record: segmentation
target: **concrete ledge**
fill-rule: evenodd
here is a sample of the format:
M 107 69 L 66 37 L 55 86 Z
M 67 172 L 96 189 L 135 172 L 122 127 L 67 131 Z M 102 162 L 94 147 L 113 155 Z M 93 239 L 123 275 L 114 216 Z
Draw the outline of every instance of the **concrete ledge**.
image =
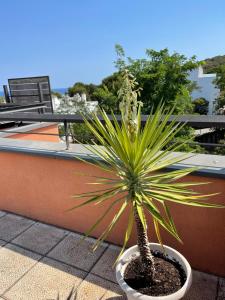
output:
M 18 140 L 7 138 L 0 138 L 0 151 L 7 152 L 13 152 L 41 156 L 45 156 L 53 158 L 66 159 L 74 159 L 79 158 L 90 161 L 98 158 L 89 152 L 82 145 L 78 144 L 71 144 L 69 150 L 66 150 L 66 146 L 64 142 L 57 143 L 53 142 L 46 142 L 22 140 Z M 196 166 L 202 167 L 202 169 L 193 173 L 193 175 L 197 175 L 206 176 L 212 177 L 225 178 L 225 156 L 204 154 L 192 154 L 192 156 L 182 161 L 181 163 L 175 164 L 166 169 L 170 170 L 179 169 Z M 176 156 L 181 153 L 177 152 L 173 154 Z
M 18 127 L 14 127 L 9 129 L 3 129 L 4 131 L 8 131 L 6 132 L 0 132 L 0 138 L 3 138 L 12 136 L 16 134 L 18 133 L 14 133 L 14 131 L 22 133 L 26 133 L 30 131 L 39 129 L 51 126 L 52 125 L 57 124 L 53 122 L 52 123 L 44 122 L 33 122 L 33 123 L 26 125 Z

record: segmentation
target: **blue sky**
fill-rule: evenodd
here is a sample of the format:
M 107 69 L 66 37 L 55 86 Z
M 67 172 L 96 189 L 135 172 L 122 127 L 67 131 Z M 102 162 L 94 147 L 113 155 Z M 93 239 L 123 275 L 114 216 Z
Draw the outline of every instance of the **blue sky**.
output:
M 67 87 L 78 81 L 98 83 L 106 76 L 111 74 L 114 70 L 113 62 L 115 58 L 114 44 L 118 43 L 123 46 L 128 56 L 139 58 L 144 56 L 146 47 L 158 50 L 168 47 L 171 52 L 176 51 L 189 56 L 196 55 L 200 59 L 225 54 L 225 0 L 190 0 L 186 1 L 176 0 L 87 0 L 35 0 L 0 0 L 0 40 L 0 85 L 7 83 L 8 78 L 42 75 L 49 75 L 53 87 Z

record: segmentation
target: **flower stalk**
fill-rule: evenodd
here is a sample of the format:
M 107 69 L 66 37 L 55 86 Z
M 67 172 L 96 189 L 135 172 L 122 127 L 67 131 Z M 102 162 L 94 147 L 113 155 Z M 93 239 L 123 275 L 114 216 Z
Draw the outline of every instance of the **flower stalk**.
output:
M 121 101 L 120 106 L 121 116 L 127 129 L 131 142 L 131 144 L 135 142 L 138 129 L 138 112 L 141 106 L 142 106 L 142 102 L 138 101 L 138 96 L 140 93 L 141 88 L 138 88 L 138 84 L 132 74 L 130 74 L 128 70 L 125 69 L 123 72 L 123 79 L 121 87 L 118 92 L 118 96 Z M 134 205 L 134 218 L 136 226 L 137 236 L 137 243 L 139 250 L 140 255 L 140 259 L 142 266 L 142 273 L 145 278 L 151 282 L 154 278 L 155 269 L 154 266 L 154 258 L 152 254 L 150 249 L 147 231 L 147 223 L 141 221 L 136 205 Z M 129 186 L 130 189 L 128 193 L 132 195 L 130 200 L 136 202 L 135 196 L 135 185 L 134 183 Z M 142 204 L 140 207 L 144 220 L 145 218 L 144 212 Z M 133 173 L 135 173 L 133 169 Z

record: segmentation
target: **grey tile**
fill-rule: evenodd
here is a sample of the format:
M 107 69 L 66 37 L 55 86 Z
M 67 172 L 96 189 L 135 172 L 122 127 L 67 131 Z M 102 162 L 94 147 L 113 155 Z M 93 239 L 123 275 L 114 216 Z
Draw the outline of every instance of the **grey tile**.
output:
M 115 270 L 115 266 L 114 268 L 113 265 L 116 260 L 121 248 L 113 245 L 110 245 L 109 247 L 104 253 L 98 261 L 91 271 L 91 273 L 97 274 L 98 275 L 108 280 L 110 280 L 116 282 Z
M 185 297 L 184 296 L 183 300 L 215 300 L 216 298 L 217 289 L 218 277 L 204 273 L 196 271 L 193 271 L 193 280 L 192 285 L 189 291 Z
M 96 276 L 93 274 L 89 274 L 81 284 L 78 289 L 77 292 L 77 296 L 79 300 L 98 300 L 105 296 L 107 292 L 108 292 L 110 296 L 110 292 L 115 294 L 115 284 Z M 102 299 L 106 299 L 108 298 L 104 298 Z
M 6 243 L 6 242 L 2 240 L 0 240 L 0 250 Z
M 6 216 L 6 212 L 0 210 L 0 217 L 4 216 L 5 214 Z
M 8 214 L 0 218 L 0 239 L 2 239 L 6 241 L 9 241 L 15 237 L 26 229 L 35 222 L 33 221 L 23 217 L 11 214 Z
M 81 271 L 62 263 L 60 263 L 48 258 L 44 258 L 33 268 L 19 281 L 4 295 L 8 299 L 12 300 L 16 299 L 25 300 L 38 300 L 49 299 L 56 300 L 58 293 L 59 293 L 61 299 L 66 299 L 72 288 L 76 288 L 80 284 L 82 280 L 86 275 L 86 272 Z
M 104 250 L 107 246 L 106 244 L 101 245 L 94 253 L 91 249 L 91 247 L 96 240 L 89 238 L 81 242 L 81 235 L 73 233 L 71 233 L 52 250 L 48 255 L 49 257 L 54 258 L 61 261 L 86 271 L 89 271 L 99 258 L 102 254 Z
M 125 294 L 117 284 L 111 284 L 110 287 L 105 294 L 101 300 L 126 300 L 127 298 Z
M 225 298 L 225 278 L 219 278 L 218 294 L 217 299 L 218 300 L 224 300 Z
M 2 294 L 10 287 L 34 265 L 34 264 L 42 257 L 38 255 L 13 245 L 8 244 L 4 247 L 0 249 L 0 272 L 1 276 L 0 285 L 0 294 Z
M 40 223 L 36 223 L 31 227 L 11 242 L 14 243 L 39 253 L 41 254 L 45 254 L 53 247 L 65 236 L 68 234 L 68 231 L 57 228 L 56 227 Z

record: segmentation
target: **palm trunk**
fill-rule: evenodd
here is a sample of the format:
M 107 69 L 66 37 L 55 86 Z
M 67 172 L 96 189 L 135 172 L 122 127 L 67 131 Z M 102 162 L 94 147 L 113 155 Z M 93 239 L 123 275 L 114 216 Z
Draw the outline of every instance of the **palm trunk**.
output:
M 154 281 L 154 275 L 155 271 L 154 264 L 154 258 L 150 251 L 149 242 L 147 234 L 147 231 L 144 229 L 136 208 L 134 208 L 134 214 L 136 226 L 137 234 L 137 244 L 139 249 L 141 261 L 143 269 L 143 274 L 147 280 L 152 281 Z

